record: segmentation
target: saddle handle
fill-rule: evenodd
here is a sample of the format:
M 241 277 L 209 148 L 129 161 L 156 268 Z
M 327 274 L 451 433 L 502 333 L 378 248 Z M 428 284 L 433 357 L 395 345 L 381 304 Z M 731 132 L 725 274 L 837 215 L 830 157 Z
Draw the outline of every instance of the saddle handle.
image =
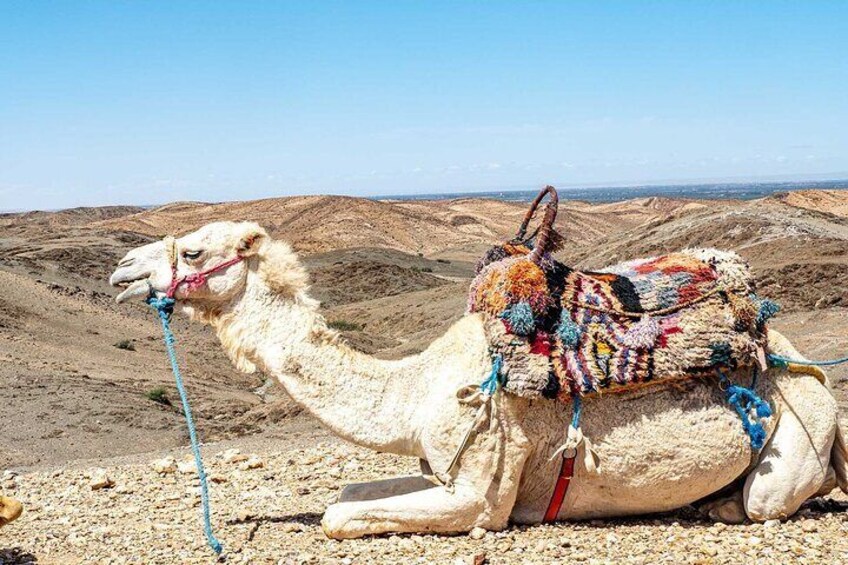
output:
M 551 233 L 557 213 L 558 201 L 558 195 L 556 189 L 552 186 L 548 185 L 539 193 L 533 201 L 515 237 L 515 241 L 525 241 L 525 237 L 527 229 L 534 216 L 539 205 L 546 196 L 549 196 L 549 200 L 546 206 L 544 216 L 541 224 L 534 234 L 537 238 L 533 250 L 529 256 L 533 262 L 538 263 L 545 252 L 550 241 Z

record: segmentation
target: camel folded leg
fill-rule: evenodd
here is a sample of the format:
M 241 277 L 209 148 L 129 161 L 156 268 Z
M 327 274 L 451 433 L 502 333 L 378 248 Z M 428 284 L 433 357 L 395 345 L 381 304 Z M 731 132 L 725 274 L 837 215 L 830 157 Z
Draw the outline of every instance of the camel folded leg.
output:
M 434 483 L 421 476 L 407 476 L 382 480 L 351 484 L 344 487 L 339 496 L 338 502 L 350 502 L 376 500 L 415 492 L 435 487 Z
M 367 500 L 335 503 L 328 508 L 322 520 L 322 526 L 327 536 L 336 539 L 344 539 L 386 533 L 405 533 L 420 532 L 451 533 L 467 531 L 478 525 L 486 526 L 484 514 L 486 502 L 483 494 L 470 486 L 456 485 L 451 492 L 442 486 L 376 500 Z
M 762 451 L 758 465 L 747 478 L 743 491 L 745 510 L 749 518 L 758 521 L 787 518 L 794 514 L 804 501 L 821 492 L 826 484 L 834 475 L 830 460 L 838 425 L 836 401 L 829 395 L 805 395 L 796 393 L 803 387 L 822 387 L 811 377 L 798 377 L 790 383 L 792 387 L 779 391 L 780 403 L 782 408 L 775 432 Z

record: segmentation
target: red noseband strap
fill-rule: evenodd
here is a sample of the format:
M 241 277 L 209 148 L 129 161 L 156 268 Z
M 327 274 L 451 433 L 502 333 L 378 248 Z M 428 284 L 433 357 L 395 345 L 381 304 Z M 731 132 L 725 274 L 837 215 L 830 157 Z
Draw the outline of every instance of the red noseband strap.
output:
M 244 260 L 243 256 L 237 256 L 210 269 L 197 273 L 193 273 L 179 279 L 176 278 L 176 266 L 172 267 L 172 281 L 167 292 L 168 298 L 174 298 L 179 286 L 186 285 L 186 294 L 195 290 L 201 287 L 206 283 L 208 276 L 217 272 L 228 268 Z
M 206 282 L 208 277 L 217 272 L 222 271 L 244 260 L 240 255 L 204 271 L 187 275 L 181 278 L 177 278 L 177 264 L 178 260 L 175 243 L 172 238 L 166 238 L 166 245 L 170 245 L 169 252 L 171 261 L 172 279 L 167 292 L 167 297 L 174 299 L 177 291 L 181 286 L 186 285 L 185 292 L 187 294 L 203 286 Z

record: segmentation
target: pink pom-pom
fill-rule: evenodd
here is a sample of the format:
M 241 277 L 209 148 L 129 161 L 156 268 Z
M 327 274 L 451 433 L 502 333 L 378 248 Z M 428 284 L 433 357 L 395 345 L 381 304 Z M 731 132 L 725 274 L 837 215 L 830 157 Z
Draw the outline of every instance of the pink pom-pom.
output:
M 632 349 L 643 350 L 652 348 L 662 331 L 660 325 L 656 320 L 649 316 L 644 316 L 625 333 L 622 339 L 623 344 Z

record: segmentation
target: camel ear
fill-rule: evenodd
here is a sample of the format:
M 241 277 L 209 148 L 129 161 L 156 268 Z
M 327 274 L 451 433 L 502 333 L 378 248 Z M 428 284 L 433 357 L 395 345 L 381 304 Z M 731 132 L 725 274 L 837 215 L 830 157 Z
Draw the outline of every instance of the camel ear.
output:
M 267 232 L 257 224 L 251 223 L 246 225 L 246 229 L 240 238 L 237 248 L 237 252 L 240 256 L 245 257 L 253 256 L 258 253 L 264 243 L 268 238 Z

